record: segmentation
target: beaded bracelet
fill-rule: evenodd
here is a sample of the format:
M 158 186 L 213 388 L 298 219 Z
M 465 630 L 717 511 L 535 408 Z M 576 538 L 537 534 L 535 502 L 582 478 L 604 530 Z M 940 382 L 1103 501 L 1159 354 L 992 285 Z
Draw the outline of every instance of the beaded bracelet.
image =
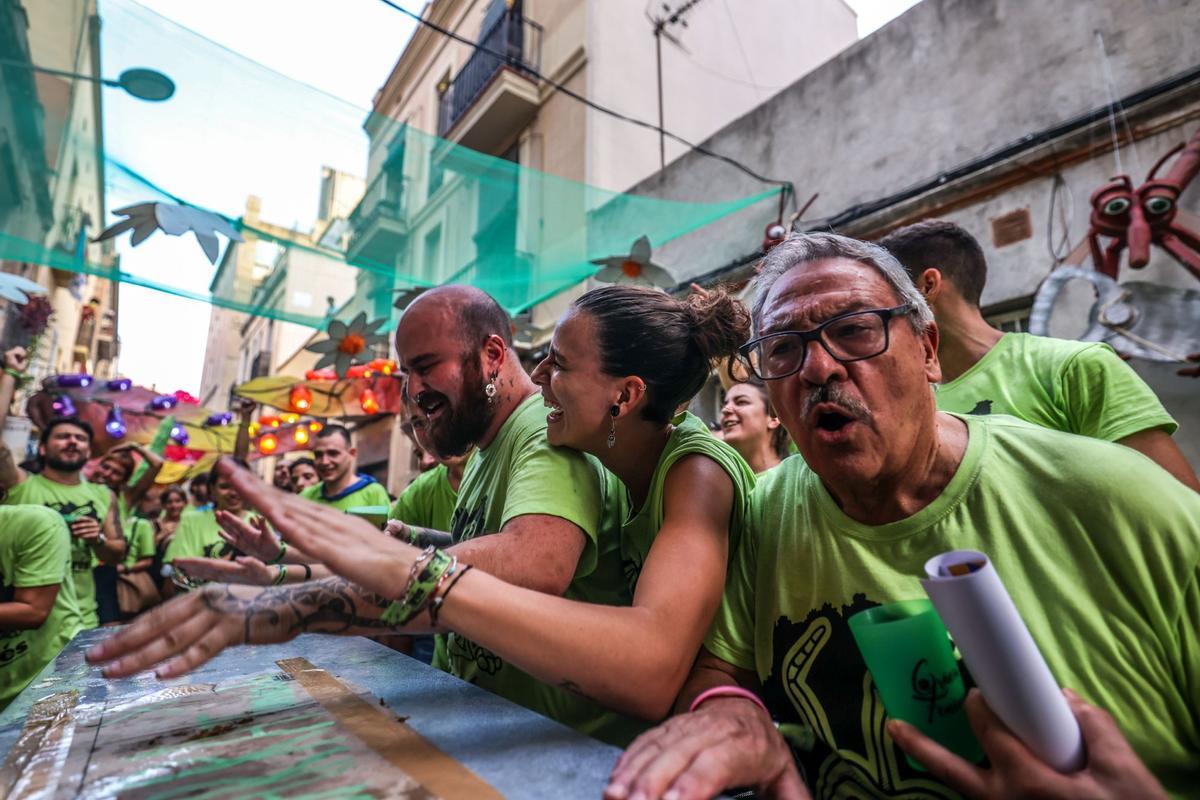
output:
M 279 563 L 279 571 L 277 576 L 273 582 L 273 585 L 277 586 L 283 584 L 286 579 L 287 571 L 287 566 Z
M 469 570 L 473 568 L 471 564 L 467 564 L 448 581 L 443 588 L 443 581 L 439 581 L 435 596 L 430 604 L 429 612 L 432 625 L 436 626 L 438 623 L 438 616 L 440 609 L 446 598 L 457 583 Z
M 276 557 L 267 564 L 269 565 L 276 565 L 281 564 L 288 548 L 286 541 L 280 540 L 280 549 Z
M 411 579 L 406 586 L 403 596 L 398 600 L 391 603 L 381 616 L 381 620 L 392 627 L 406 624 L 424 610 L 431 600 L 439 580 L 446 571 L 457 566 L 457 558 L 434 548 L 429 548 L 420 555 L 410 574 Z M 428 560 L 423 569 L 419 568 L 424 559 Z

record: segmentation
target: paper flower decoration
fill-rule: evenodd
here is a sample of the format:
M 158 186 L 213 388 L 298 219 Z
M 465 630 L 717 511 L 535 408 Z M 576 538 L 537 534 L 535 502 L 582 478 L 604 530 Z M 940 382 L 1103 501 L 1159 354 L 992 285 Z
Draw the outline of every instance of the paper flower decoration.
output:
M 0 271 L 0 296 L 17 304 L 24 304 L 28 302 L 30 294 L 45 294 L 47 290 L 42 285 L 21 276 Z
M 328 328 L 329 338 L 309 345 L 305 349 L 311 352 L 320 353 L 321 357 L 315 365 L 313 370 L 320 370 L 331 365 L 338 376 L 345 376 L 351 366 L 359 356 L 370 351 L 373 346 L 387 341 L 387 336 L 376 332 L 386 322 L 382 317 L 368 324 L 366 312 L 361 312 L 348 324 L 335 320 L 330 322 Z
M 93 240 L 97 242 L 112 238 L 132 228 L 131 245 L 137 246 L 160 228 L 165 234 L 178 236 L 191 230 L 210 262 L 215 264 L 219 254 L 219 242 L 215 234 L 220 233 L 232 241 L 243 242 L 243 238 L 226 219 L 212 212 L 193 207 L 174 204 L 150 202 L 128 206 L 115 210 L 114 214 L 127 217 L 105 229 Z
M 594 260 L 590 263 L 601 265 L 601 269 L 594 276 L 596 280 L 608 283 L 624 283 L 665 288 L 674 286 L 677 282 L 665 269 L 651 261 L 651 247 L 648 237 L 642 236 L 634 242 L 628 255 L 611 256 L 606 258 Z

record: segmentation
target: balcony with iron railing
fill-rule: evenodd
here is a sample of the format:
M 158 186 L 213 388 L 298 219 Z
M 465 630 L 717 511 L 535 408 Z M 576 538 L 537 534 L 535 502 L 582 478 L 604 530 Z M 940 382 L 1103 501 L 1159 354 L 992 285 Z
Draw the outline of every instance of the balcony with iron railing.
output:
M 351 213 L 348 220 L 351 231 L 347 247 L 347 259 L 352 262 L 360 261 L 377 265 L 390 265 L 395 263 L 396 255 L 404 245 L 408 232 L 408 226 L 405 217 L 405 179 L 403 175 L 403 151 L 390 159 L 370 183 L 359 203 Z
M 442 92 L 438 112 L 438 135 L 478 151 L 491 152 L 522 129 L 536 113 L 540 100 L 535 76 L 540 68 L 540 56 L 543 28 L 520 13 L 520 3 L 503 12 L 479 38 L 479 46 Z

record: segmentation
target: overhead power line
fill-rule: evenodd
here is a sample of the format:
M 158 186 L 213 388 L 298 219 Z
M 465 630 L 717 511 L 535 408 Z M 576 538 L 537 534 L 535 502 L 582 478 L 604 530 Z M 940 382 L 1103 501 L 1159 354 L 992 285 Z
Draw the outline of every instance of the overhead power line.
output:
M 787 202 L 794 197 L 794 185 L 789 181 L 771 178 L 757 172 L 737 160 L 693 143 L 655 124 L 636 118 L 599 104 L 555 81 L 526 65 L 522 65 L 523 71 L 553 87 L 563 94 L 595 110 L 639 127 L 656 132 L 704 156 L 716 159 L 763 183 L 781 186 L 782 192 L 780 207 L 782 211 Z M 442 35 L 508 63 L 512 59 L 508 55 L 486 47 L 424 18 L 419 14 L 409 10 L 391 0 L 379 0 L 384 4 Z

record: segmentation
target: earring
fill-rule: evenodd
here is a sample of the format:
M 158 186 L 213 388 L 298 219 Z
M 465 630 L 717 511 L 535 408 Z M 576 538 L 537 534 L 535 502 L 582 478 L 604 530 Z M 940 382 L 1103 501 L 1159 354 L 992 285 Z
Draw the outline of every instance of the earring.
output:
M 495 385 L 496 376 L 494 374 L 484 388 L 485 393 L 489 406 L 496 405 L 497 389 Z
M 610 449 L 615 446 L 616 440 L 616 434 L 615 421 L 620 411 L 619 405 L 613 405 L 610 410 L 610 431 L 607 438 L 607 447 Z

